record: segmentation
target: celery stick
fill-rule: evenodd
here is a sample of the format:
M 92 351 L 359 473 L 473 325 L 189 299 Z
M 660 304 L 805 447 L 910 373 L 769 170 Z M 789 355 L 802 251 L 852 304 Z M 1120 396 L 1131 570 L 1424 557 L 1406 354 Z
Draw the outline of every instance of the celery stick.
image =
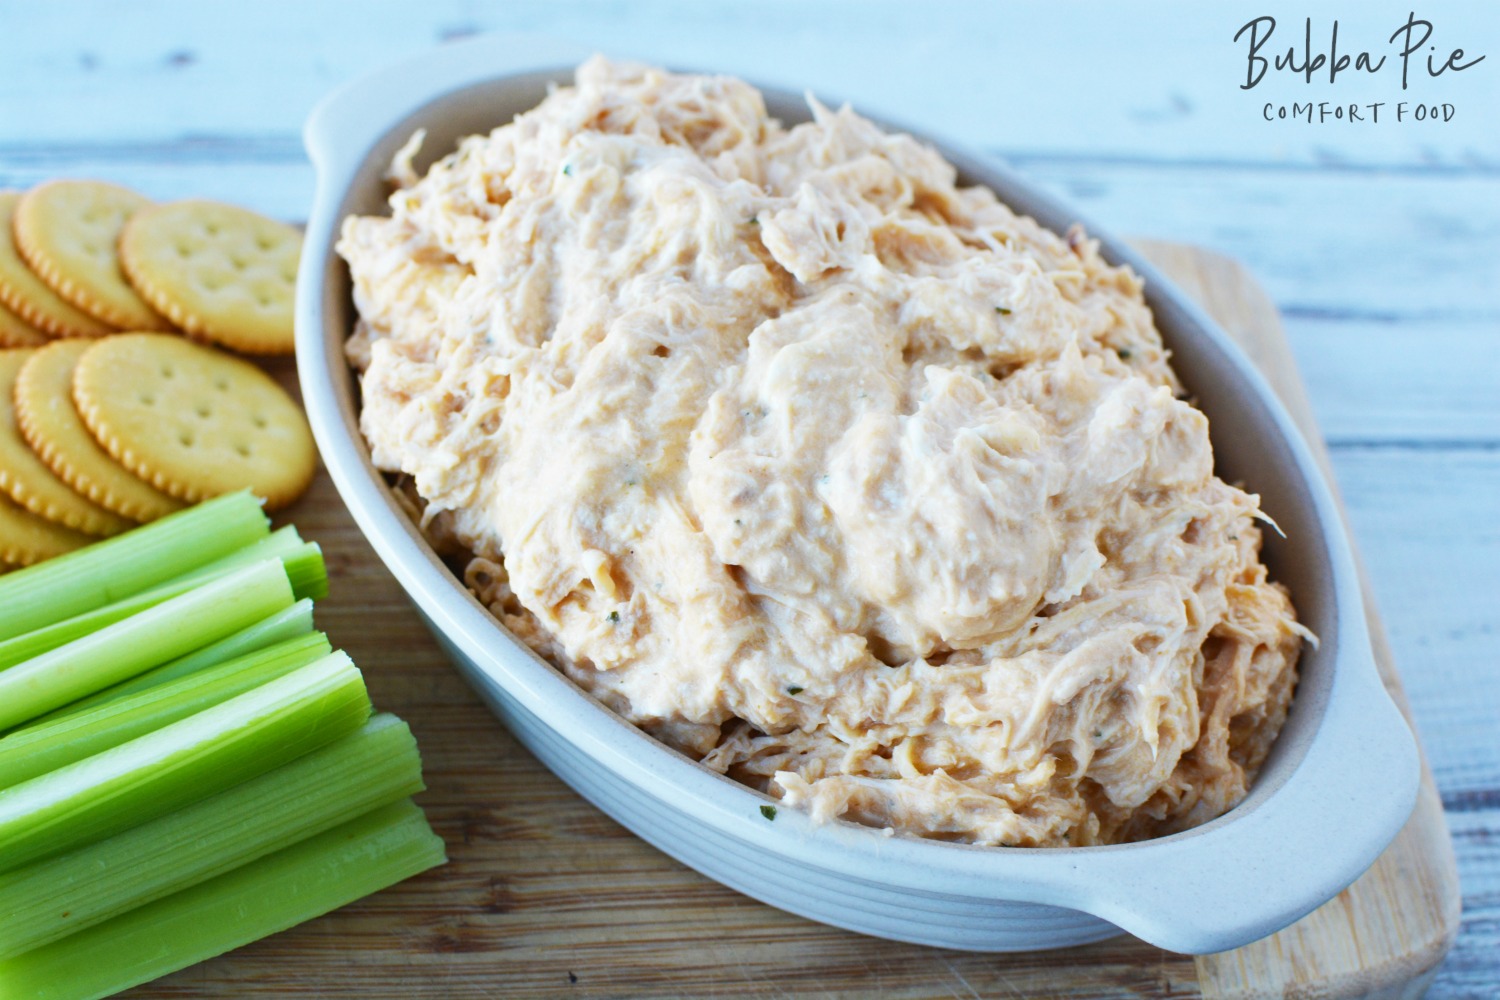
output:
M 327 595 L 327 577 L 320 547 L 315 543 L 302 540 L 295 527 L 288 525 L 267 536 L 170 581 L 162 586 L 184 589 L 223 575 L 232 570 L 269 558 L 280 559 L 285 563 L 297 597 L 319 599 Z
M 0 962 L 0 996 L 45 1000 L 94 1000 L 151 980 L 319 916 L 445 862 L 443 846 L 415 804 L 405 801 L 377 810 L 232 871 L 6 961 Z
M 406 724 L 392 715 L 374 715 L 360 730 L 279 768 L 199 802 L 95 844 L 0 875 L 0 960 L 15 956 L 224 873 L 380 807 L 411 796 L 423 789 L 419 752 Z
M 160 603 L 170 595 L 153 595 L 133 595 L 133 596 L 13 638 L 0 642 L 0 670 L 36 656 Z
M 124 620 L 0 672 L 0 730 L 10 728 L 222 638 L 292 604 L 292 594 L 281 562 L 268 560 L 235 571 Z
M 166 682 L 313 631 L 313 602 L 304 598 L 289 607 L 221 640 L 94 694 L 70 703 L 27 724 L 20 731 L 75 714 L 127 695 L 136 693 Z
M 182 594 L 209 580 L 224 576 L 236 569 L 269 558 L 282 559 L 295 597 L 316 599 L 327 595 L 327 579 L 321 551 L 315 543 L 303 542 L 290 525 L 259 541 L 193 572 L 127 598 L 37 630 L 0 642 L 0 669 L 34 657 Z
M 299 548 L 282 559 L 295 596 L 299 599 L 320 600 L 329 596 L 329 587 L 326 566 L 321 548 L 316 542 L 304 542 Z
M 371 714 L 362 676 L 345 654 L 335 653 L 215 706 L 109 750 L 0 791 L 0 871 L 103 839 L 271 770 L 359 728 Z
M 270 527 L 258 499 L 245 491 L 220 497 L 76 551 L 0 578 L 0 607 L 6 610 L 0 621 L 0 640 L 8 639 L 103 606 L 169 580 L 266 536 Z
M 331 650 L 325 635 L 315 633 L 288 641 L 165 684 L 54 721 L 29 726 L 0 739 L 0 789 L 7 788 L 147 734 L 328 655 Z

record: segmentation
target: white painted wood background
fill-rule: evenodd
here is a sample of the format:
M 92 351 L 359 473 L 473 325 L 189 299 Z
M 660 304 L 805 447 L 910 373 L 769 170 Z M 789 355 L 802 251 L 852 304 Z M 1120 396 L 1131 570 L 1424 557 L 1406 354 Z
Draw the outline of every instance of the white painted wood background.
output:
M 112 178 L 156 197 L 217 196 L 293 220 L 305 216 L 313 184 L 298 130 L 318 97 L 338 83 L 428 46 L 486 31 L 540 31 L 604 49 L 801 85 L 1003 156 L 1112 231 L 1199 242 L 1243 259 L 1278 301 L 1329 444 L 1358 543 L 1369 565 L 1455 837 L 1465 896 L 1463 933 L 1429 996 L 1500 996 L 1500 444 L 1500 3 L 1426 3 L 1435 43 L 1489 59 L 1461 75 L 1415 80 L 1405 96 L 1392 74 L 1313 85 L 1285 80 L 1242 92 L 1245 53 L 1230 38 L 1249 18 L 1268 13 L 1280 18 L 1278 43 L 1312 14 L 1319 35 L 1336 16 L 1348 51 L 1382 46 L 1410 9 L 1388 2 L 1049 4 L 780 0 L 713 2 L 313 3 L 0 3 L 0 187 L 22 187 L 59 174 Z M 1451 101 L 1457 112 L 1448 124 L 1312 125 L 1261 121 L 1262 103 L 1307 100 Z

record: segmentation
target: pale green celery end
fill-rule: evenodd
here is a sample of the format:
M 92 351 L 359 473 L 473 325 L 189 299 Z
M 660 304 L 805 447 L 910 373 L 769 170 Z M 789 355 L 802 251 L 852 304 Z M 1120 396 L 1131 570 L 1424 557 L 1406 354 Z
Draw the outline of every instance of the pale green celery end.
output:
M 192 587 L 219 577 L 250 564 L 272 558 L 284 560 L 299 550 L 304 544 L 294 526 L 286 526 L 269 534 L 169 580 L 155 589 L 164 590 L 171 588 Z
M 279 559 L 285 564 L 297 598 L 320 599 L 327 594 L 326 567 L 320 546 L 302 539 L 294 526 L 287 525 L 262 539 L 169 582 L 163 587 L 205 582 L 251 563 L 270 558 Z
M 319 599 L 327 594 L 326 570 L 320 548 L 314 544 L 303 542 L 293 526 L 287 526 L 222 558 L 167 582 L 124 599 L 0 643 L 0 669 L 41 654 L 164 601 L 251 563 L 272 558 L 283 560 L 295 597 Z
M 117 746 L 219 703 L 327 655 L 331 650 L 326 637 L 318 633 L 298 637 L 176 680 L 51 722 L 30 725 L 0 739 L 0 790 Z
M 67 717 L 82 711 L 190 674 L 233 658 L 263 649 L 282 641 L 311 633 L 313 629 L 313 602 L 305 598 L 223 639 L 84 698 L 71 703 L 28 724 L 25 728 Z
M 298 553 L 286 560 L 289 578 L 291 579 L 296 596 L 316 601 L 327 597 L 329 593 L 329 584 L 325 560 L 320 546 L 315 542 L 307 542 Z
M 26 952 L 216 876 L 422 790 L 421 765 L 416 743 L 405 723 L 391 715 L 376 715 L 357 731 L 277 769 L 194 804 L 90 846 L 0 875 L 0 961 Z
M 276 767 L 359 728 L 369 718 L 370 706 L 361 675 L 345 655 L 337 652 L 229 700 L 109 750 L 0 791 L 0 872 L 99 840 L 209 796 Z
M 387 806 L 229 872 L 12 959 L 0 963 L 0 996 L 45 1000 L 96 1000 L 186 967 L 322 915 L 445 862 L 444 846 L 415 805 L 407 801 Z
M 0 606 L 7 610 L 0 622 L 0 640 L 9 639 L 103 606 L 169 580 L 268 535 L 269 521 L 261 509 L 261 501 L 245 491 L 220 497 L 76 551 L 0 577 Z
M 9 729 L 236 632 L 294 603 L 282 562 L 269 560 L 235 571 L 107 627 L 0 672 L 0 730 Z

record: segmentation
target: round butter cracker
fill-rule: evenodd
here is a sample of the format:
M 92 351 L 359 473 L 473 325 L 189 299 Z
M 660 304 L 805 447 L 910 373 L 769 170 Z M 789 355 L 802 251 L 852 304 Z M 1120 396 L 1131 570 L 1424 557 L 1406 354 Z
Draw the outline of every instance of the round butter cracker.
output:
M 15 207 L 14 238 L 23 260 L 49 286 L 64 299 L 103 323 L 126 330 L 171 330 L 170 324 L 143 301 L 127 280 L 121 268 L 117 248 L 120 233 L 129 217 L 151 203 L 144 196 L 117 185 L 85 180 L 58 180 L 45 183 L 23 194 Z
M 97 337 L 112 332 L 113 328 L 78 309 L 60 297 L 30 269 L 18 252 L 13 235 L 15 208 L 23 194 L 18 191 L 0 191 L 0 302 L 26 323 L 54 337 Z
M 266 499 L 268 510 L 287 505 L 308 487 L 316 467 L 316 451 L 307 421 L 297 404 L 263 371 L 246 361 L 172 335 L 132 333 L 99 340 L 81 355 L 73 377 L 73 399 L 89 431 L 114 459 L 158 489 L 188 503 L 246 488 Z
M 0 350 L 0 489 L 13 501 L 37 516 L 89 535 L 104 536 L 116 534 L 134 526 L 132 522 L 89 501 L 56 476 L 24 440 L 17 424 L 14 402 L 14 389 L 21 366 L 36 352 L 28 349 Z
M 17 423 L 26 442 L 61 480 L 96 504 L 119 515 L 140 522 L 150 521 L 182 509 L 185 503 L 159 491 L 114 461 L 91 435 L 77 412 L 72 396 L 73 374 L 79 359 L 92 345 L 89 340 L 58 340 L 32 354 L 21 367 L 14 392 Z
M 91 543 L 96 539 L 36 516 L 0 494 L 0 565 L 12 568 L 28 566 L 66 553 Z
M 301 236 L 295 228 L 236 206 L 201 200 L 187 200 L 147 207 L 133 215 L 122 232 L 119 245 L 121 264 L 131 283 L 147 302 L 189 335 L 251 354 L 293 354 L 293 305 Z
M 27 347 L 41 346 L 50 342 L 50 338 L 41 331 L 32 326 L 2 304 L 0 304 L 0 348 Z

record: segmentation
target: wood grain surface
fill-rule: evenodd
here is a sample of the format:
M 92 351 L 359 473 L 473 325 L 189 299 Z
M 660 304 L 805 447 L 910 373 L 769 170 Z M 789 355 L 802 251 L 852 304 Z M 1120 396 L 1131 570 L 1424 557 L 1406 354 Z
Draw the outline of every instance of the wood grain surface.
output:
M 945 951 L 864 938 L 784 914 L 723 888 L 645 845 L 575 795 L 516 744 L 459 679 L 343 508 L 325 473 L 309 494 L 282 517 L 322 544 L 329 563 L 333 594 L 317 607 L 317 623 L 362 666 L 376 705 L 408 719 L 422 748 L 429 790 L 418 798 L 449 847 L 450 864 L 318 920 L 133 991 L 131 997 L 860 997 L 1084 997 L 1418 996 L 1450 945 L 1458 924 L 1458 887 L 1447 830 L 1429 774 L 1414 819 L 1376 866 L 1340 897 L 1286 931 L 1235 952 L 1198 958 L 1170 954 L 1128 937 L 1069 950 L 998 956 Z M 1173 244 L 1143 242 L 1143 248 L 1247 346 L 1319 449 L 1318 432 L 1273 306 L 1243 268 L 1225 257 Z M 1401 685 L 1377 622 L 1376 645 L 1388 683 L 1399 695 Z

